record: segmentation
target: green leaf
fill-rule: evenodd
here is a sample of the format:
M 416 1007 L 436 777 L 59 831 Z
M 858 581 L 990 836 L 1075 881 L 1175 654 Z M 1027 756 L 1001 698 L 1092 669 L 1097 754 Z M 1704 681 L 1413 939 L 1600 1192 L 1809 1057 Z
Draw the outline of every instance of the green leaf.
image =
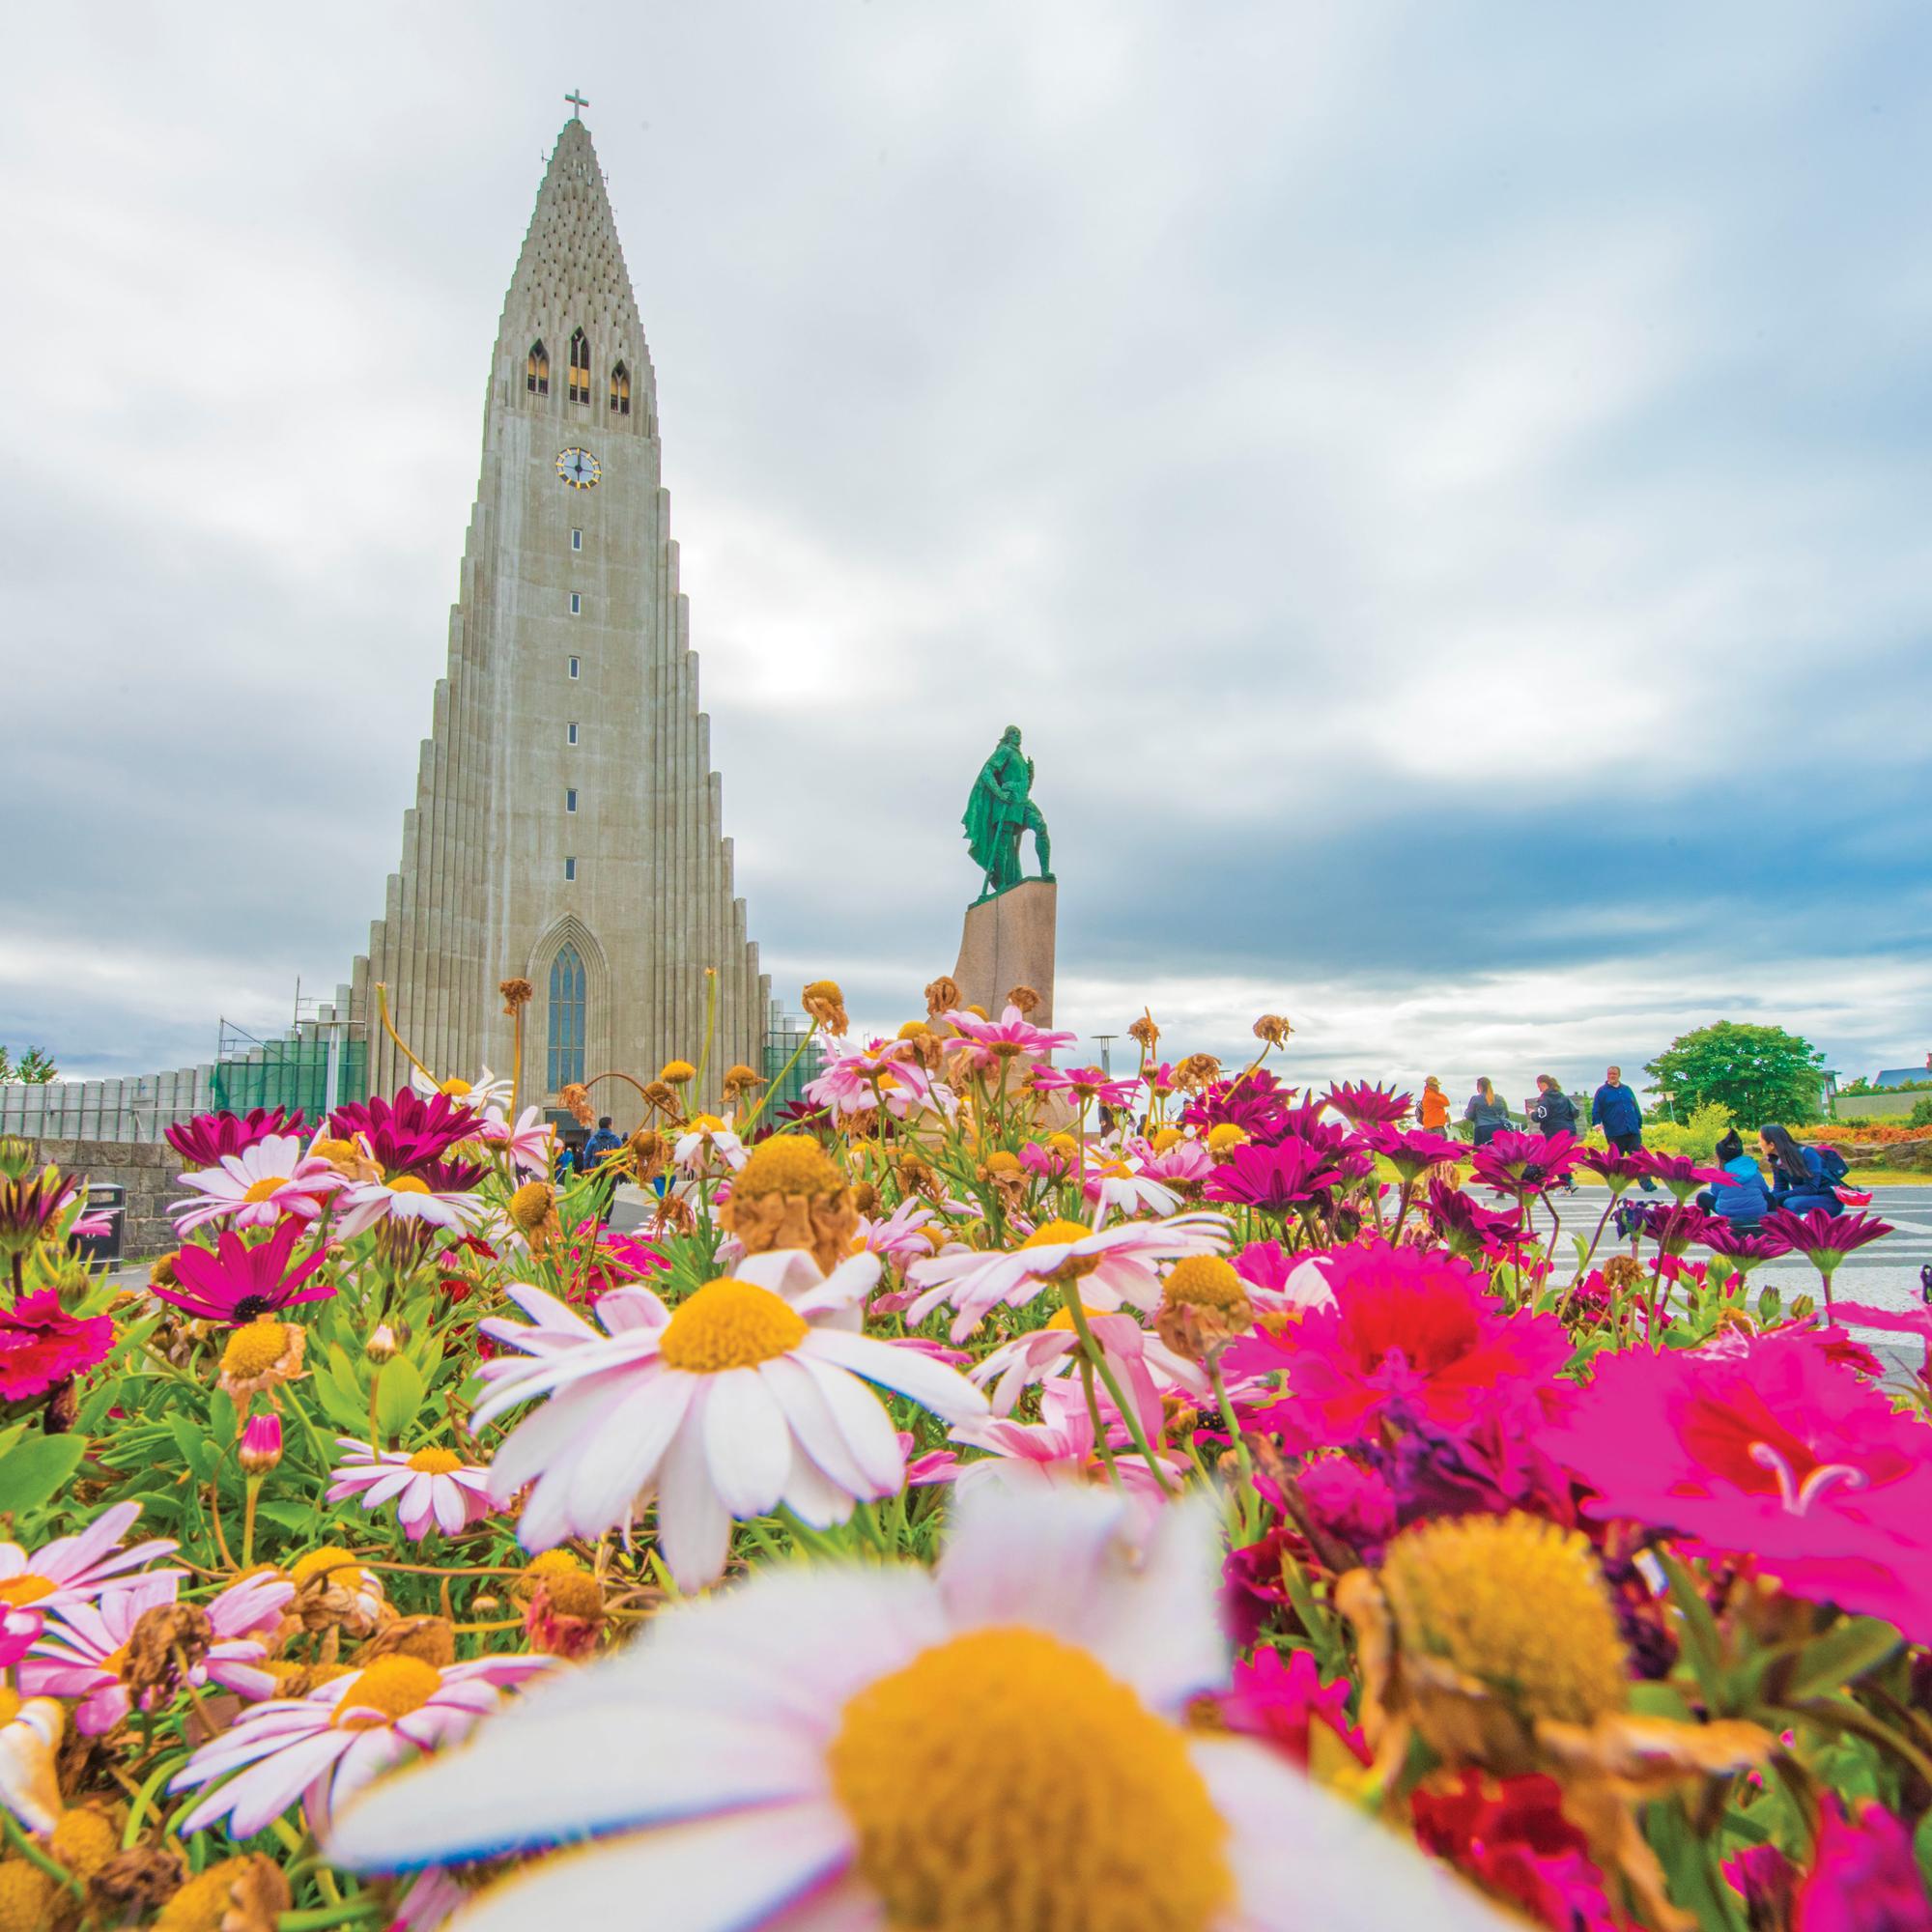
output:
M 199 1481 L 206 1482 L 213 1478 L 217 1461 L 216 1453 L 205 1433 L 183 1415 L 178 1413 L 169 1415 L 168 1424 L 182 1461 Z
M 379 1427 L 386 1438 L 399 1438 L 413 1420 L 421 1404 L 425 1390 L 421 1374 L 406 1355 L 398 1354 L 383 1366 L 376 1401 Z
M 37 1508 L 54 1496 L 71 1478 L 87 1451 L 88 1438 L 75 1433 L 56 1435 L 36 1435 L 15 1444 L 0 1462 L 0 1514 L 19 1516 Z
M 1846 1618 L 1803 1650 L 1787 1694 L 1803 1698 L 1840 1689 L 1891 1657 L 1904 1642 L 1899 1630 L 1881 1620 L 1865 1616 Z
M 1696 1581 L 1679 1559 L 1669 1551 L 1660 1550 L 1657 1555 L 1667 1578 L 1670 1597 L 1683 1621 L 1685 1651 L 1707 1701 L 1718 1704 L 1723 1651 L 1715 1618 Z

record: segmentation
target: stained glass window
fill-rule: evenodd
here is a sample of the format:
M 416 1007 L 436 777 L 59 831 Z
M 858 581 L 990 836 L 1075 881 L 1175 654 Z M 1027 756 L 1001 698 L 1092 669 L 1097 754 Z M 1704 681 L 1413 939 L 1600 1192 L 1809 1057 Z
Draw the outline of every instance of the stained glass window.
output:
M 584 1075 L 585 1010 L 585 969 L 576 947 L 566 942 L 554 958 L 549 977 L 549 1018 L 547 1073 L 548 1090 L 554 1094 L 567 1084 L 582 1082 Z

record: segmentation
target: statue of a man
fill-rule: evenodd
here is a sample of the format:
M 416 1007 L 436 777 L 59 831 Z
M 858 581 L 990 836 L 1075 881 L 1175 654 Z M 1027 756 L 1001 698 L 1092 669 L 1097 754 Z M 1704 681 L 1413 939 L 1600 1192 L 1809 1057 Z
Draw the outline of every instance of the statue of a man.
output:
M 980 901 L 1005 892 L 1021 881 L 1020 840 L 1024 832 L 1033 833 L 1040 878 L 1051 881 L 1049 835 L 1043 816 L 1030 798 L 1035 763 L 1022 753 L 1020 728 L 1009 725 L 979 774 L 962 821 L 971 856 L 986 874 Z

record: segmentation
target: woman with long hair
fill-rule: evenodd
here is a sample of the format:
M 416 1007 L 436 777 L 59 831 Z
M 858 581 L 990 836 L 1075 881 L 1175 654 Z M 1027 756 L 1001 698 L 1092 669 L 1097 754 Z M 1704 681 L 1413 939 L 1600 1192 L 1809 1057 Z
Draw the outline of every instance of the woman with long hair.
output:
M 1507 1106 L 1497 1094 L 1492 1082 L 1488 1076 L 1480 1076 L 1476 1084 L 1476 1091 L 1466 1103 L 1463 1119 L 1472 1124 L 1474 1146 L 1485 1147 L 1496 1134 L 1510 1127 L 1511 1117 Z
M 1799 1214 L 1820 1208 L 1834 1211 L 1840 1205 L 1817 1149 L 1797 1142 L 1784 1125 L 1768 1122 L 1759 1128 L 1759 1144 L 1771 1166 L 1771 1205 Z

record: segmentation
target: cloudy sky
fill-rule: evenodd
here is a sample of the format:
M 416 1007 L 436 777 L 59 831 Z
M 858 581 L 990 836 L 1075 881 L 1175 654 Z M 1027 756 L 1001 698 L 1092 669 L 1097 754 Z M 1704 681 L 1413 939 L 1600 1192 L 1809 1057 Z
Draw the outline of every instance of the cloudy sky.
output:
M 396 862 L 473 489 L 490 346 L 546 154 L 581 84 L 652 344 L 674 517 L 742 889 L 779 988 L 833 974 L 863 1017 L 897 1020 L 952 954 L 974 878 L 956 825 L 968 785 L 1003 724 L 1024 726 L 1061 877 L 1061 1020 L 1117 1032 L 1149 1002 L 1176 1043 L 1236 1049 L 1259 1010 L 1290 1013 L 1301 1070 L 1499 1079 L 1640 1064 L 1685 1028 L 1723 1016 L 1798 1026 L 1851 1074 L 1932 1050 L 1932 23 L 1914 6 L 1171 5 L 583 4 L 563 14 L 530 5 L 52 7 L 14 14 L 1 94 L 0 637 L 5 650 L 0 1042 L 47 1046 L 71 1072 L 142 1071 L 208 1057 L 219 1015 L 264 1030 L 344 975 Z

